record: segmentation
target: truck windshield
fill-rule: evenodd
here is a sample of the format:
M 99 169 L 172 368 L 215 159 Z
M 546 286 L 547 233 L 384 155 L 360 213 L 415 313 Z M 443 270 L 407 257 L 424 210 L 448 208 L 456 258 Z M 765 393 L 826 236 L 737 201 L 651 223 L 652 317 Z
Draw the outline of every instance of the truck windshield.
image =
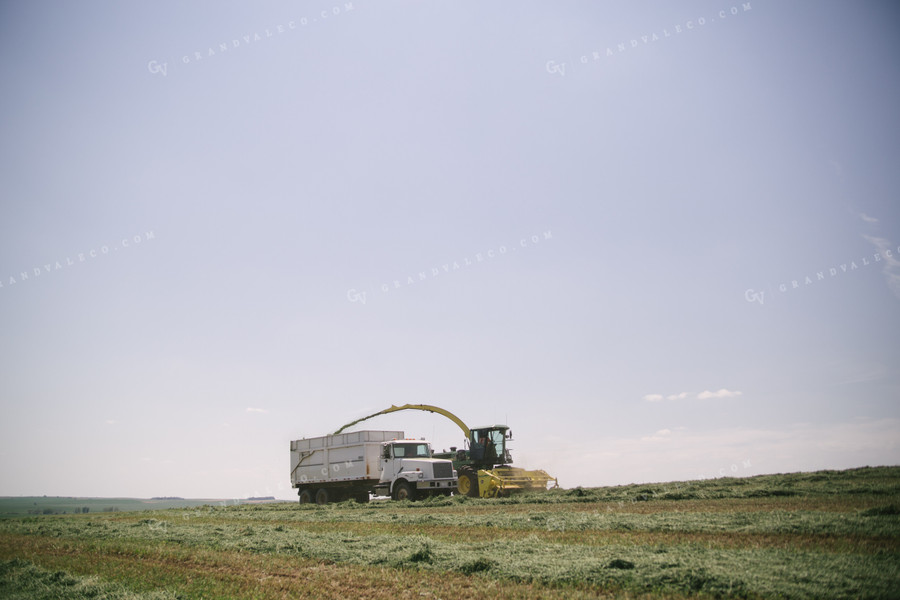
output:
M 394 458 L 430 458 L 429 445 L 422 443 L 412 443 L 408 444 L 394 444 L 393 446 Z

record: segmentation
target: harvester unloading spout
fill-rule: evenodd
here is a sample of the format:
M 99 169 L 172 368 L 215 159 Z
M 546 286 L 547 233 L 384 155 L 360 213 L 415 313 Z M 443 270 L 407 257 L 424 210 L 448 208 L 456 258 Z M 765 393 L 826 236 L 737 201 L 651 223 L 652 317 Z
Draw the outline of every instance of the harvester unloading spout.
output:
M 443 415 L 455 423 L 463 431 L 468 448 L 449 453 L 435 453 L 435 458 L 451 459 L 459 475 L 458 489 L 460 493 L 475 497 L 495 497 L 519 491 L 546 491 L 549 483 L 553 482 L 553 488 L 558 487 L 558 480 L 542 470 L 530 470 L 508 466 L 512 459 L 505 442 L 512 439 L 510 428 L 505 425 L 494 425 L 471 429 L 460 419 L 451 412 L 436 406 L 421 404 L 408 404 L 401 406 L 393 405 L 389 408 L 356 420 L 345 425 L 336 431 L 335 435 L 354 425 L 374 417 L 404 410 L 419 410 Z
M 448 411 L 435 406 L 421 404 L 415 405 L 407 404 L 400 407 L 393 405 L 389 408 L 356 420 L 343 426 L 336 431 L 333 435 L 339 434 L 348 428 L 361 422 L 377 416 L 403 410 L 421 410 L 440 414 L 450 419 L 462 429 L 467 439 L 470 434 L 469 428 L 457 417 Z

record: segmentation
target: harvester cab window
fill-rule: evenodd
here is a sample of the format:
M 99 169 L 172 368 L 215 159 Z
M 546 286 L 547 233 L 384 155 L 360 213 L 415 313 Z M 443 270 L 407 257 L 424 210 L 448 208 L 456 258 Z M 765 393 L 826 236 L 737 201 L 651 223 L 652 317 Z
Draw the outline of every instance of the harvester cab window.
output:
M 486 454 L 488 458 L 493 459 L 502 456 L 503 454 L 505 439 L 504 431 L 496 429 L 489 432 L 489 437 L 486 449 Z
M 470 456 L 472 460 L 479 461 L 483 459 L 484 455 L 485 442 L 484 431 L 482 430 L 471 430 L 470 451 Z
M 486 428 L 471 431 L 470 455 L 473 460 L 480 461 L 484 460 L 486 461 L 505 460 L 505 445 L 506 437 L 505 430 L 501 428 Z

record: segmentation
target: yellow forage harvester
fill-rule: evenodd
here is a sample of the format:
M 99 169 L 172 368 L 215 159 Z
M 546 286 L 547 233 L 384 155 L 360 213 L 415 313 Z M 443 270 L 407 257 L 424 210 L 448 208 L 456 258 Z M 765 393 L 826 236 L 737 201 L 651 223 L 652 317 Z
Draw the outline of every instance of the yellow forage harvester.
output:
M 335 432 L 337 434 L 358 423 L 377 416 L 404 410 L 418 410 L 440 414 L 450 419 L 462 429 L 466 437 L 466 449 L 451 447 L 448 453 L 434 453 L 434 458 L 450 459 L 458 473 L 458 492 L 467 496 L 488 498 L 508 495 L 513 492 L 530 491 L 546 491 L 552 481 L 551 489 L 559 487 L 557 479 L 542 470 L 530 470 L 509 466 L 513 461 L 505 442 L 512 440 L 512 433 L 508 426 L 499 424 L 471 429 L 455 415 L 444 409 L 432 405 L 416 404 L 408 404 L 401 406 L 394 406 L 349 423 Z

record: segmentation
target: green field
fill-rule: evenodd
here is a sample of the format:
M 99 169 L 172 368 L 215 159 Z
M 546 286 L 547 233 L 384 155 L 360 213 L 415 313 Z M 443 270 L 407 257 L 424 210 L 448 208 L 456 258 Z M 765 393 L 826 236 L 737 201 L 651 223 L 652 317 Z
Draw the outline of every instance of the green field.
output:
M 0 597 L 5 598 L 524 598 L 900 598 L 900 466 L 675 483 L 564 490 L 502 499 L 439 498 L 418 502 L 344 503 L 322 507 L 291 503 L 177 508 L 147 512 L 117 512 L 19 517 L 0 520 Z

